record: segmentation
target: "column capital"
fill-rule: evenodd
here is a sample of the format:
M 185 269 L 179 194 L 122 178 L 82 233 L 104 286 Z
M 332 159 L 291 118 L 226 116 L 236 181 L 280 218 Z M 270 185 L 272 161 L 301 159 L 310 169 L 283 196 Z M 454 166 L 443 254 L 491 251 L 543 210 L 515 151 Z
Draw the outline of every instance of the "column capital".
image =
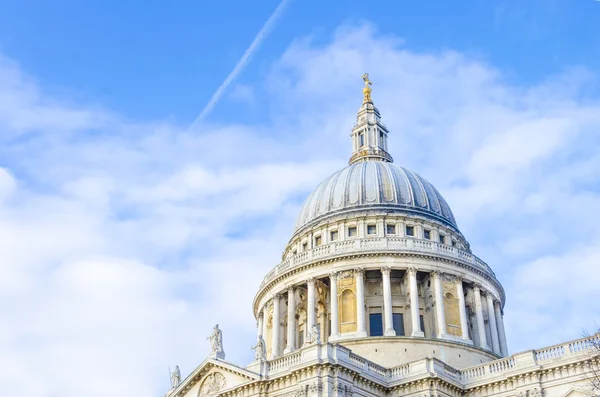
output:
M 339 273 L 337 271 L 333 271 L 329 273 L 329 276 L 331 280 L 337 280 L 338 276 Z
M 381 273 L 384 275 L 389 276 L 391 272 L 392 269 L 388 266 L 385 266 L 381 267 Z
M 274 293 L 272 297 L 273 300 L 275 301 L 280 299 L 281 295 L 280 293 Z
M 462 284 L 464 281 L 464 277 L 461 275 L 453 275 L 453 279 L 456 284 Z
M 306 283 L 309 284 L 310 284 L 314 285 L 316 280 L 314 277 L 310 277 L 306 279 Z
M 415 277 L 417 273 L 417 269 L 414 267 L 410 267 L 408 268 L 407 268 L 406 272 L 410 275 L 415 275 Z
M 438 270 L 434 270 L 434 271 L 430 273 L 432 274 L 434 278 L 440 278 L 440 279 L 442 278 L 444 274 L 443 272 Z
M 354 272 L 356 276 L 360 276 L 363 277 L 365 272 L 364 268 L 356 268 L 355 267 Z
M 482 289 L 481 285 L 477 284 L 479 283 L 474 283 L 473 286 L 473 290 L 475 291 L 479 291 L 480 293 L 483 292 Z
M 293 293 L 294 293 L 295 289 L 295 285 L 288 285 L 286 288 L 288 292 L 288 294 Z

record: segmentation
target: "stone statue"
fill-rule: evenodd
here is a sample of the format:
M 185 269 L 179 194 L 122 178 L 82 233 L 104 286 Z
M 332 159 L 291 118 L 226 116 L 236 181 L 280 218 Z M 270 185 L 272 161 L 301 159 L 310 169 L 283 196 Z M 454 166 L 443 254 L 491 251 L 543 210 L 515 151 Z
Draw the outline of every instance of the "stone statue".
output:
M 266 359 L 266 346 L 264 340 L 261 335 L 260 337 L 259 335 L 256 345 L 252 347 L 252 351 L 253 349 L 255 353 L 255 360 L 258 361 L 262 361 Z
M 316 323 L 315 325 L 313 325 L 311 330 L 309 334 L 309 343 L 313 344 L 311 343 L 321 344 L 320 336 L 320 332 L 319 327 Z
M 321 344 L 320 333 L 320 329 L 318 325 L 316 324 L 314 325 L 313 326 L 313 339 L 314 343 L 319 344 Z
M 174 389 L 178 387 L 180 385 L 181 381 L 181 374 L 178 365 L 176 365 L 173 371 L 170 375 L 171 384 L 171 388 Z
M 224 359 L 225 355 L 223 348 L 222 333 L 217 324 L 213 327 L 213 333 L 207 338 L 211 344 L 211 352 L 210 357 Z

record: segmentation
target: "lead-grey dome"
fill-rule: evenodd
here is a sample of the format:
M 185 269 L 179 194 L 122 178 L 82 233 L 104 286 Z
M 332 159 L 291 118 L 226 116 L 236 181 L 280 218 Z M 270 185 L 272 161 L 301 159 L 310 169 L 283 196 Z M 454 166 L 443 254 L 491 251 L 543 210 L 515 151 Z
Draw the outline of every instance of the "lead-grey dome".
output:
M 386 211 L 403 212 L 417 214 L 436 219 L 457 229 L 456 221 L 450 208 L 445 200 L 432 184 L 414 172 L 390 162 L 376 161 L 361 161 L 353 164 L 335 173 L 324 180 L 308 198 L 304 204 L 296 224 L 296 230 L 326 216 L 336 213 L 367 209 L 381 209 Z

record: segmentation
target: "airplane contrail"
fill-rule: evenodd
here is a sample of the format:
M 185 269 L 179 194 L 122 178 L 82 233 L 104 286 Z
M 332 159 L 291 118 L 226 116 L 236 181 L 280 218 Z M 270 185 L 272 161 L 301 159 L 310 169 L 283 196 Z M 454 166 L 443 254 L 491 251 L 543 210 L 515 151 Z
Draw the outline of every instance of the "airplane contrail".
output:
M 275 25 L 277 21 L 282 15 L 286 7 L 290 2 L 292 0 L 282 0 L 275 10 L 263 26 L 235 66 L 223 82 L 214 93 L 197 118 L 191 123 L 189 129 L 193 128 L 203 121 L 206 116 L 212 111 L 229 85 L 240 75 L 262 43 L 264 41 Z

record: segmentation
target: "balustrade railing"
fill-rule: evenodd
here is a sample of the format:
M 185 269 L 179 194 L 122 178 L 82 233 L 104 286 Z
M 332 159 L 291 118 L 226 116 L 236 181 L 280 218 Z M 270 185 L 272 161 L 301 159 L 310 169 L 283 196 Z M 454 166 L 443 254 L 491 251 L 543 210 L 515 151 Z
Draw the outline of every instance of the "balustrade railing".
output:
M 282 356 L 269 362 L 269 370 L 273 373 L 283 369 L 285 369 L 301 363 L 302 361 L 302 353 L 303 352 L 299 351 Z
M 510 358 L 502 360 L 491 362 L 489 365 L 489 373 L 493 373 L 505 371 L 511 369 L 515 366 L 515 363 L 514 358 L 510 357 Z
M 401 379 L 409 375 L 410 373 L 410 364 L 404 364 L 390 369 L 390 380 L 396 380 Z
M 284 260 L 266 275 L 261 284 L 261 286 L 265 284 L 279 274 L 292 268 L 314 260 L 347 253 L 374 250 L 417 252 L 429 252 L 448 257 L 454 258 L 470 264 L 494 276 L 494 274 L 490 267 L 480 259 L 470 253 L 451 246 L 428 240 L 409 238 L 404 238 L 384 237 L 382 238 L 367 238 L 333 242 L 329 244 L 316 247 L 307 251 L 299 253 Z
M 360 367 L 363 367 L 366 362 L 366 360 L 365 359 L 361 357 L 356 355 L 357 354 L 350 353 L 349 356 L 350 361 L 354 364 Z
M 568 344 L 568 352 L 573 353 L 583 351 L 585 350 L 596 349 L 600 350 L 600 337 L 597 333 L 597 335 L 591 336 L 582 340 L 574 341 Z
M 554 346 L 556 347 L 552 347 L 541 350 L 535 352 L 535 356 L 537 361 L 545 361 L 551 359 L 562 357 L 565 355 L 565 350 L 563 346 Z
M 322 362 L 330 360 L 353 367 L 361 373 L 386 382 L 394 382 L 421 376 L 429 376 L 432 372 L 461 383 L 465 386 L 475 385 L 483 381 L 488 382 L 494 379 L 501 379 L 508 373 L 534 370 L 540 366 L 557 364 L 555 360 L 567 360 L 571 357 L 580 358 L 597 348 L 600 338 L 600 333 L 590 337 L 534 351 L 529 351 L 464 369 L 457 369 L 437 359 L 428 358 L 390 368 L 386 368 L 360 356 L 343 346 L 326 344 L 310 346 L 294 352 L 286 354 L 268 362 L 268 370 L 270 375 L 280 373 L 290 368 L 316 359 Z
M 487 363 L 461 370 L 461 380 L 465 383 L 472 383 L 502 375 L 507 372 L 529 368 L 535 368 L 541 365 L 552 364 L 556 360 L 574 358 L 588 354 L 599 346 L 600 340 L 600 333 L 592 336 L 569 342 L 565 344 L 552 346 L 537 350 L 529 351 Z

